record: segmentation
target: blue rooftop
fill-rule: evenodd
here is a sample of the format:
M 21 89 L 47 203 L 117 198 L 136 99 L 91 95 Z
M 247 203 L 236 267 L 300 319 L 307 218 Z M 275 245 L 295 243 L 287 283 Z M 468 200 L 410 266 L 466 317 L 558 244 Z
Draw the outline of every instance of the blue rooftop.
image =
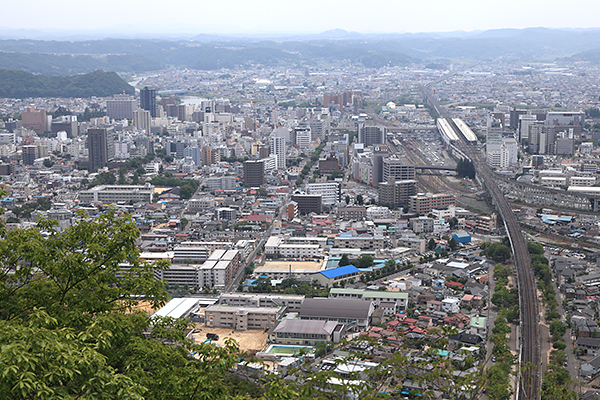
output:
M 336 268 L 323 271 L 319 272 L 327 278 L 330 279 L 338 278 L 338 277 L 354 273 L 357 273 L 361 271 L 353 265 L 346 265 L 348 266 L 344 266 Z
M 567 222 L 571 222 L 573 218 L 572 216 L 560 216 L 549 214 L 551 215 L 542 215 L 542 217 L 541 217 L 544 222 L 549 221 Z

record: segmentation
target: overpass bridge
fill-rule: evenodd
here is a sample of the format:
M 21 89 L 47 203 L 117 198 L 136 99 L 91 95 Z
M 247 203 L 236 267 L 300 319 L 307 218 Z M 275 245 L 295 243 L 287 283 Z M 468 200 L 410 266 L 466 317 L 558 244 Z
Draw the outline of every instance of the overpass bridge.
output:
M 554 206 L 592 212 L 600 212 L 600 197 L 596 195 L 574 192 L 531 184 L 526 182 L 521 182 L 499 174 L 494 174 L 494 178 L 496 182 L 506 196 L 513 199 L 519 199 L 528 204 L 536 205 L 536 207 L 543 206 Z

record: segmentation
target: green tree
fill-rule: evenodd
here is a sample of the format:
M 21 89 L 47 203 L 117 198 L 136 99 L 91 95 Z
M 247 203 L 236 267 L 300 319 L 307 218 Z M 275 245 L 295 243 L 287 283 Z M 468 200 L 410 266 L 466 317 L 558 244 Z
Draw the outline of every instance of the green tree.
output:
M 359 268 L 364 268 L 369 267 L 373 265 L 373 257 L 369 255 L 365 254 L 363 254 L 359 259 Z
M 111 185 L 116 183 L 116 178 L 113 172 L 103 172 L 99 174 L 98 174 L 94 180 L 89 184 L 88 188 L 91 188 L 95 186 L 104 185 Z
M 364 204 L 364 200 L 362 194 L 358 194 L 356 197 L 356 200 L 358 204 L 362 206 Z
M 453 238 L 451 238 L 448 242 L 449 247 L 454 251 L 457 247 L 458 245 L 455 239 Z
M 50 210 L 52 206 L 52 202 L 49 198 L 45 197 L 40 197 L 38 198 L 37 198 L 34 205 L 35 209 L 38 209 L 44 211 Z
M 535 255 L 543 255 L 544 253 L 544 249 L 542 245 L 538 243 L 533 242 L 529 241 L 531 242 L 528 242 L 528 250 L 530 254 Z
M 485 244 L 483 251 L 486 256 L 490 258 L 496 262 L 503 262 L 511 258 L 511 252 L 510 247 L 504 244 L 500 243 L 489 243 L 489 242 Z
M 470 160 L 462 159 L 457 162 L 456 170 L 459 177 L 467 177 L 471 179 L 474 179 L 476 174 L 475 169 L 473 164 Z
M 104 111 L 100 110 L 90 110 L 87 106 L 84 112 L 84 113 L 78 115 L 78 121 L 83 122 L 87 122 L 89 121 L 93 118 L 97 118 L 105 116 L 106 114 Z
M 181 218 L 180 221 L 181 228 L 183 231 L 189 222 L 189 220 L 185 218 Z
M 585 110 L 586 115 L 590 118 L 600 118 L 600 109 L 596 108 L 591 108 Z
M 427 248 L 432 251 L 436 248 L 436 243 L 434 239 L 432 238 L 430 238 L 430 240 L 428 242 Z
M 348 256 L 347 254 L 343 254 L 340 259 L 339 263 L 337 264 L 340 266 L 345 266 L 350 265 L 350 261 Z
M 559 320 L 555 320 L 550 323 L 549 330 L 554 342 L 561 340 L 567 330 L 567 327 Z
M 564 351 L 566 347 L 566 345 L 562 340 L 558 340 L 553 343 L 553 348 Z
M 259 187 L 258 191 L 257 189 L 257 194 L 261 197 L 266 197 L 268 194 L 267 189 L 263 187 Z
M 120 185 L 126 185 L 127 183 L 125 176 L 125 170 L 124 168 L 120 168 L 119 171 L 119 177 L 117 183 Z
M 450 228 L 450 229 L 454 229 L 458 224 L 458 220 L 455 216 L 448 221 Z
M 350 202 L 350 196 L 348 195 L 345 196 L 345 202 L 347 206 Z
M 164 263 L 151 264 L 141 263 L 135 243 L 140 233 L 129 216 L 121 217 L 110 211 L 89 222 L 81 215 L 81 222 L 62 232 L 55 231 L 53 221 L 38 220 L 38 229 L 3 231 L 0 243 L 0 259 L 7 273 L 0 275 L 0 344 L 3 349 L 0 360 L 5 372 L 0 383 L 0 397 L 15 399 L 41 397 L 62 399 L 79 397 L 115 399 L 162 398 L 173 398 L 167 387 L 162 388 L 156 383 L 170 375 L 178 384 L 196 382 L 191 373 L 202 368 L 201 363 L 191 361 L 187 355 L 193 345 L 185 339 L 186 321 L 155 320 L 150 340 L 143 335 L 150 325 L 149 317 L 134 311 L 141 295 L 156 307 L 163 304 L 167 297 L 162 283 L 154 278 L 154 271 L 165 267 Z M 182 343 L 180 351 L 167 343 Z M 118 266 L 126 262 L 130 267 L 124 271 Z M 47 238 L 41 235 L 40 228 L 50 233 Z M 155 367 L 151 370 L 145 369 L 148 362 Z M 171 376 L 178 369 L 182 377 Z

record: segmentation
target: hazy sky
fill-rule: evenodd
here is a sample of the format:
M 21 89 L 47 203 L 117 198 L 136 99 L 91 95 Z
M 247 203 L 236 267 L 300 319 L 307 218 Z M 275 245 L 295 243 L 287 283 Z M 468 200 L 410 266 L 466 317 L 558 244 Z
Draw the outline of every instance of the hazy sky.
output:
M 181 0 L 177 1 L 153 0 L 13 0 L 3 2 L 0 27 L 28 29 L 87 30 L 107 30 L 111 32 L 199 33 L 236 34 L 287 33 L 316 33 L 337 28 L 364 33 L 381 32 L 436 32 L 460 30 L 468 31 L 500 28 L 551 27 L 583 28 L 600 26 L 600 0 L 572 0 L 567 2 L 554 0 L 505 0 L 501 1 L 479 0 L 393 0 L 387 1 L 343 0 L 302 0 L 298 1 L 280 0 L 224 0 Z

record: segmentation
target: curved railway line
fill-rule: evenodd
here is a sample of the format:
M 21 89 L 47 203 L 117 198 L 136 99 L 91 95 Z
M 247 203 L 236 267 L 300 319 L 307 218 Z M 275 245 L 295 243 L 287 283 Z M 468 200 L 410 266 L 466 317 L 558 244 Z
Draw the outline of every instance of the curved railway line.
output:
M 537 290 L 526 242 L 512 209 L 495 182 L 493 173 L 482 158 L 477 146 L 477 142 L 469 141 L 451 122 L 446 112 L 432 95 L 428 85 L 423 90 L 424 95 L 430 104 L 442 118 L 447 118 L 459 138 L 457 146 L 473 162 L 477 174 L 492 197 L 505 225 L 506 231 L 510 240 L 516 273 L 520 307 L 521 338 L 520 343 L 520 354 L 521 370 L 517 382 L 517 398 L 521 400 L 536 400 L 540 399 L 541 377 L 540 334 Z
M 521 373 L 518 398 L 523 400 L 538 399 L 541 380 L 541 372 L 539 317 L 537 291 L 526 242 L 519 225 L 510 206 L 494 181 L 493 173 L 487 165 L 481 160 L 479 155 L 470 149 L 462 147 L 464 152 L 469 156 L 475 165 L 477 173 L 490 193 L 504 222 L 507 234 L 510 240 L 516 272 L 519 295 L 521 326 L 521 342 L 520 357 L 521 365 L 525 367 Z

